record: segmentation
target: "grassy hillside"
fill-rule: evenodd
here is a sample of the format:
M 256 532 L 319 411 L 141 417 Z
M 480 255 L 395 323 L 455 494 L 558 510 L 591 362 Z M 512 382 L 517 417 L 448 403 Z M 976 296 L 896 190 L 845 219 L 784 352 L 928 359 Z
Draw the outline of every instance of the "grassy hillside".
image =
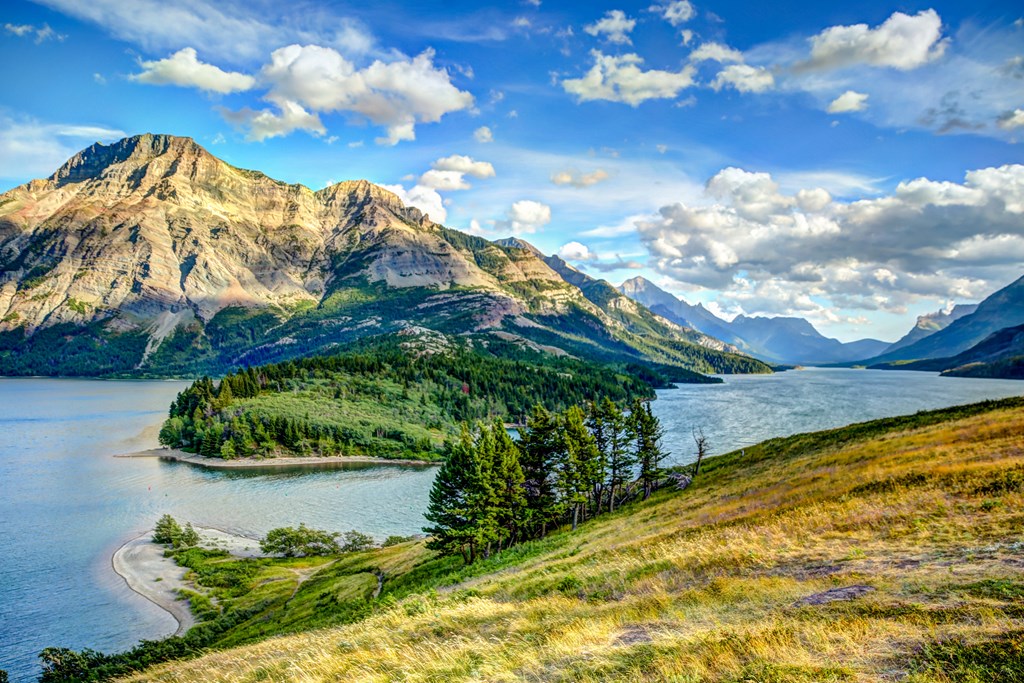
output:
M 694 484 L 683 492 L 662 491 L 649 501 L 537 542 L 528 543 L 467 568 L 452 558 L 433 559 L 419 541 L 345 557 L 299 579 L 294 567 L 264 568 L 280 574 L 278 583 L 252 578 L 263 590 L 277 592 L 276 606 L 220 639 L 219 646 L 345 620 L 355 623 L 266 641 L 152 669 L 130 680 L 205 681 L 447 680 L 805 682 L 819 681 L 1018 682 L 1024 670 L 1024 577 L 1021 570 L 1020 528 L 1024 520 L 1024 399 L 1010 399 L 774 440 L 708 461 Z M 382 576 L 380 595 L 374 596 L 376 576 Z

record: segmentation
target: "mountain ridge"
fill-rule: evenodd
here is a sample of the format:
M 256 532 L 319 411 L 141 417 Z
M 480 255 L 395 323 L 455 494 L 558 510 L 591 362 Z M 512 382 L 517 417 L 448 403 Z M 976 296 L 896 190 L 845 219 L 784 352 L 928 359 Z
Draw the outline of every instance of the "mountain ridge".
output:
M 416 208 L 406 207 L 396 195 L 365 180 L 344 181 L 316 191 L 233 166 L 217 158 L 189 138 L 144 133 L 109 145 L 95 144 L 76 154 L 48 178 L 31 181 L 0 195 L 0 372 L 7 374 L 77 374 L 76 362 L 101 374 L 189 374 L 224 371 L 240 364 L 259 364 L 326 350 L 352 339 L 418 324 L 453 333 L 495 331 L 593 358 L 663 362 L 704 372 L 727 371 L 738 363 L 710 348 L 701 352 L 678 326 L 647 313 L 632 318 L 608 314 L 529 249 L 492 242 L 438 225 Z M 749 359 L 739 364 L 765 373 L 769 368 Z

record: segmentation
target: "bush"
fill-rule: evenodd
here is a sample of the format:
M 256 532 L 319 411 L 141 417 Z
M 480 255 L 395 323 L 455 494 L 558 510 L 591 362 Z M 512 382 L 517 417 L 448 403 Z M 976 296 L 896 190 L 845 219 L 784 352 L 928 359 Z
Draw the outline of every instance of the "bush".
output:
M 176 520 L 168 514 L 164 514 L 158 521 L 154 529 L 153 542 L 168 545 L 177 545 L 183 533 L 182 529 Z
M 187 523 L 184 529 L 180 533 L 178 538 L 174 543 L 174 548 L 189 548 L 198 546 L 200 539 L 198 534 L 190 523 Z
M 298 528 L 284 527 L 271 530 L 260 543 L 261 550 L 265 553 L 282 555 L 286 557 L 305 556 L 319 556 L 337 554 L 342 551 L 336 539 L 339 534 L 308 528 L 302 523 Z
M 411 541 L 416 539 L 416 536 L 412 535 L 408 536 L 394 535 L 389 536 L 382 542 L 381 547 L 385 548 Z

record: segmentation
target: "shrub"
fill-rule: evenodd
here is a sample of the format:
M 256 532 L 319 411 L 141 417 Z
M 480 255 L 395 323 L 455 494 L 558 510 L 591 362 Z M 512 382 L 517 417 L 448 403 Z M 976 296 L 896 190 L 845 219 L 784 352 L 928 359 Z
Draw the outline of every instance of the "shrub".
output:
M 265 553 L 282 555 L 286 557 L 305 556 L 319 556 L 336 554 L 342 551 L 336 539 L 337 533 L 308 528 L 303 523 L 297 528 L 285 527 L 272 529 L 260 543 L 261 550 Z

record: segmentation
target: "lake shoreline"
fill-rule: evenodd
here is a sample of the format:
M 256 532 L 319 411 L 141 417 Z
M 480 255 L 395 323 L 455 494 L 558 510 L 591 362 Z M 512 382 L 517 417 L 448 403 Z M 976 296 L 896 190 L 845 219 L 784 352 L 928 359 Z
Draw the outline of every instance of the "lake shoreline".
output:
M 411 466 L 437 466 L 440 462 L 406 459 L 390 459 L 367 456 L 290 456 L 266 458 L 244 458 L 228 460 L 189 453 L 178 449 L 162 448 L 155 448 L 136 452 L 113 455 L 118 458 L 158 458 L 176 461 L 213 469 L 233 469 L 270 468 L 300 466 L 316 466 L 354 463 Z
M 198 623 L 190 608 L 188 600 L 179 597 L 178 590 L 196 590 L 185 578 L 188 569 L 177 564 L 172 558 L 164 556 L 166 546 L 153 542 L 153 529 L 124 542 L 112 555 L 110 564 L 114 572 L 124 580 L 128 588 L 170 614 L 178 624 L 177 630 L 162 637 L 181 636 Z M 259 549 L 259 541 L 211 527 L 195 527 L 201 538 L 201 547 L 225 550 L 234 556 L 257 557 L 263 556 Z

